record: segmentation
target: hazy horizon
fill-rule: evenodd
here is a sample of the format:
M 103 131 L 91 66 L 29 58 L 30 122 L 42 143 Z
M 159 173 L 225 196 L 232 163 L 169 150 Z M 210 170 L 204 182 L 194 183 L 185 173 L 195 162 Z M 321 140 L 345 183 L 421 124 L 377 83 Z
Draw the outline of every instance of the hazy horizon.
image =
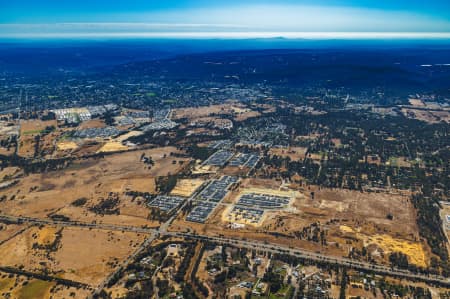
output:
M 237 1 L 165 1 L 161 4 L 150 1 L 116 1 L 109 3 L 103 0 L 87 1 L 82 0 L 75 3 L 57 2 L 45 0 L 38 3 L 31 1 L 22 1 L 18 3 L 0 3 L 0 37 L 21 39 L 40 38 L 270 38 L 274 37 L 316 39 L 377 39 L 381 38 L 404 39 L 419 38 L 450 39 L 450 2 L 437 0 L 425 2 L 417 1 L 400 2 L 384 1 L 359 1 L 353 0 L 333 1 L 327 0 L 313 1 L 247 1 L 243 4 Z

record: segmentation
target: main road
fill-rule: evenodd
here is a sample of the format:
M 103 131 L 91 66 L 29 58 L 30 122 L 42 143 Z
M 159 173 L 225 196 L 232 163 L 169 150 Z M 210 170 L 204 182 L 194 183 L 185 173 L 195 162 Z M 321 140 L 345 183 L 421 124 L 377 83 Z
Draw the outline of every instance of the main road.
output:
M 121 231 L 125 231 L 148 234 L 149 236 L 137 250 L 123 262 L 121 266 L 108 276 L 108 278 L 100 285 L 95 289 L 97 294 L 103 289 L 116 274 L 126 268 L 126 266 L 154 240 L 160 236 L 168 236 L 181 237 L 203 241 L 207 241 L 244 248 L 258 250 L 280 254 L 285 254 L 305 259 L 333 265 L 338 265 L 375 273 L 422 281 L 450 287 L 450 279 L 439 275 L 415 273 L 405 269 L 391 268 L 391 267 L 358 261 L 343 257 L 331 256 L 315 252 L 269 243 L 253 240 L 239 239 L 224 237 L 202 235 L 194 233 L 171 232 L 167 231 L 168 224 L 164 224 L 158 229 L 110 224 L 98 223 L 89 223 L 77 221 L 66 221 L 17 216 L 5 215 L 0 214 L 0 220 L 16 223 L 26 223 L 42 225 L 54 225 L 64 227 L 85 227 L 106 230 Z

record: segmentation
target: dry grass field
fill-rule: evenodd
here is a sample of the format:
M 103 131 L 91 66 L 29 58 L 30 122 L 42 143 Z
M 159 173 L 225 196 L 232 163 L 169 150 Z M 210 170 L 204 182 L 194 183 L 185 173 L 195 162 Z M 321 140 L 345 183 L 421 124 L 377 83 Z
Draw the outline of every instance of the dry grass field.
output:
M 226 104 L 220 105 L 214 105 L 198 107 L 173 109 L 172 114 L 172 119 L 176 120 L 177 119 L 186 118 L 190 119 L 190 120 L 209 116 L 213 114 L 230 114 L 234 112 L 230 105 Z
M 114 141 L 119 142 L 123 142 L 131 137 L 134 137 L 139 136 L 145 134 L 141 131 L 131 131 L 127 133 L 119 136 L 115 138 L 114 137 Z
M 237 114 L 234 118 L 234 120 L 239 122 L 244 121 L 248 119 L 258 117 L 262 115 L 257 111 L 250 110 L 245 112 L 237 113 Z
M 0 250 L 3 254 L 0 265 L 4 266 L 21 267 L 28 271 L 40 273 L 45 270 L 50 271 L 51 275 L 84 283 L 93 286 L 97 285 L 117 266 L 118 262 L 129 256 L 141 243 L 145 239 L 143 235 L 127 232 L 115 232 L 91 229 L 73 228 L 33 227 L 0 246 Z
M 410 108 L 401 108 L 401 113 L 405 116 L 409 118 L 420 120 L 429 123 L 438 123 L 442 121 L 447 122 L 445 123 L 450 123 L 450 111 L 443 110 L 441 111 L 426 110 L 422 110 Z
M 224 175 L 237 176 L 246 176 L 249 172 L 251 169 L 248 167 L 244 167 L 234 166 L 226 165 L 222 170 L 222 171 Z
M 96 119 L 92 119 L 87 121 L 82 122 L 78 127 L 78 129 L 96 128 L 101 128 L 106 127 L 104 120 L 97 118 Z
M 0 120 L 0 138 L 3 138 L 18 134 L 20 129 L 16 121 L 6 121 Z
M 0 154 L 5 156 L 9 156 L 14 154 L 15 152 L 15 147 L 10 147 L 9 149 L 5 147 L 1 147 L 0 145 Z
M 92 158 L 76 162 L 66 169 L 47 173 L 29 175 L 21 178 L 18 184 L 0 191 L 0 197 L 4 195 L 10 196 L 14 193 L 15 199 L 2 202 L 0 206 L 0 213 L 15 215 L 24 215 L 34 217 L 46 217 L 50 214 L 57 214 L 66 213 L 81 220 L 86 216 L 86 220 L 106 220 L 110 222 L 125 223 L 143 225 L 147 224 L 144 203 L 132 202 L 125 192 L 130 191 L 147 192 L 151 193 L 155 192 L 155 178 L 159 176 L 165 176 L 169 174 L 176 174 L 188 162 L 188 158 L 171 157 L 170 153 L 178 153 L 177 149 L 173 147 L 166 147 L 146 150 L 132 151 L 109 155 L 103 158 Z M 107 216 L 97 215 L 92 219 L 92 214 L 89 209 L 108 197 L 111 192 L 116 193 L 119 200 L 117 207 L 121 212 L 139 210 L 138 212 L 121 215 L 111 215 Z M 152 158 L 156 165 L 150 166 L 141 161 L 142 154 Z M 71 203 L 80 198 L 86 198 L 87 202 L 81 207 L 74 207 Z M 182 166 L 179 161 L 185 162 Z
M 20 126 L 16 123 L 18 122 L 1 121 L 0 119 L 0 140 L 8 140 L 13 136 L 18 136 L 20 131 Z M 0 154 L 8 156 L 9 155 L 13 154 L 15 151 L 15 147 L 13 146 L 8 147 L 4 147 L 0 145 Z
M 25 224 L 19 224 L 21 225 L 15 224 L 10 224 L 0 223 L 0 244 L 11 238 L 16 234 L 27 227 L 29 226 Z
M 243 121 L 247 119 L 260 116 L 261 114 L 246 107 L 238 104 L 230 100 L 229 103 L 218 105 L 214 105 L 198 107 L 189 108 L 175 109 L 172 112 L 172 119 L 176 120 L 177 119 L 186 118 L 191 121 L 193 120 L 204 119 L 209 116 L 221 114 L 222 115 L 233 115 L 235 121 Z
M 35 137 L 41 134 L 46 128 L 52 126 L 56 128 L 57 124 L 56 120 L 45 121 L 37 120 L 29 120 L 27 121 L 22 121 L 20 125 L 20 135 L 19 142 L 18 155 L 23 157 L 30 158 L 34 156 L 35 152 L 35 148 L 36 144 Z M 40 146 L 46 147 L 51 146 L 53 140 L 49 137 L 47 137 Z
M 44 299 L 57 298 L 86 298 L 90 293 L 90 291 L 86 289 L 79 289 L 56 284 L 55 282 L 51 282 L 35 279 L 31 279 L 25 276 L 11 274 L 0 272 L 0 298 L 7 298 L 30 299 L 40 298 Z
M 0 181 L 7 180 L 15 177 L 21 173 L 21 171 L 19 167 L 6 167 L 1 170 L 0 171 Z
M 22 120 L 20 124 L 20 135 L 32 135 L 38 133 L 39 133 L 44 130 L 45 130 L 46 127 L 52 126 L 57 127 L 57 121 L 55 120 L 41 121 L 43 120 Z
M 103 152 L 114 152 L 125 151 L 129 149 L 129 147 L 122 144 L 122 143 L 114 141 L 111 141 L 107 142 L 97 151 L 98 153 Z
M 171 191 L 170 195 L 185 197 L 190 197 L 205 181 L 201 179 L 180 179 L 182 180 L 178 180 L 176 185 L 174 189 Z
M 71 141 L 61 141 L 57 143 L 57 149 L 60 151 L 69 151 L 74 150 L 78 148 L 78 146 L 75 142 Z
M 408 100 L 411 105 L 417 107 L 425 107 L 425 105 L 422 100 L 418 99 L 412 99 L 412 98 Z

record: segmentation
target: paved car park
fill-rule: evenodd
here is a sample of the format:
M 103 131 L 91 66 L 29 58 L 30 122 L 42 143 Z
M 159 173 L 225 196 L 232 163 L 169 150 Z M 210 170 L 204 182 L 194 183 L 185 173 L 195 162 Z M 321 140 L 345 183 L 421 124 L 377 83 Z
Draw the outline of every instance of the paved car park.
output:
M 225 140 L 217 140 L 210 143 L 208 147 L 212 149 L 218 150 L 221 149 L 230 149 L 233 144 L 233 142 L 232 141 L 228 139 L 223 139 Z
M 233 184 L 238 182 L 239 178 L 232 176 L 223 176 L 217 180 L 212 180 L 208 186 L 198 195 L 196 202 L 197 204 L 194 208 L 189 214 L 186 219 L 188 221 L 203 223 L 205 222 L 211 213 L 224 198 L 227 194 L 230 188 Z
M 259 160 L 259 156 L 254 154 L 244 153 L 240 153 L 231 159 L 231 160 L 228 165 L 230 166 L 239 167 L 245 167 L 254 168 L 258 162 Z
M 141 128 L 142 131 L 146 132 L 156 130 L 164 130 L 171 129 L 175 128 L 178 124 L 168 119 L 161 119 L 163 120 L 159 120 L 147 125 Z
M 231 159 L 234 154 L 234 153 L 229 151 L 223 150 L 219 150 L 210 156 L 204 163 L 204 165 L 219 166 L 223 166 Z
M 77 138 L 103 138 L 112 137 L 117 135 L 121 133 L 120 132 L 117 128 L 110 126 L 109 127 L 99 128 L 88 128 L 76 131 L 73 136 Z
M 216 208 L 217 204 L 212 202 L 208 202 L 200 201 L 202 202 L 197 202 L 197 204 L 189 214 L 186 218 L 187 221 L 202 223 L 204 223 L 207 219 L 212 211 Z
M 151 207 L 158 208 L 163 211 L 169 213 L 180 205 L 184 200 L 183 198 L 175 196 L 170 196 L 160 195 L 158 196 L 148 203 L 148 206 Z
M 239 180 L 237 177 L 229 176 L 224 176 L 218 180 L 213 180 L 199 195 L 199 199 L 206 201 L 219 202 L 225 197 L 227 193 L 230 186 L 235 183 Z
M 291 198 L 287 197 L 263 194 L 252 193 L 242 194 L 237 204 L 240 205 L 263 208 L 268 209 L 280 208 L 289 204 Z

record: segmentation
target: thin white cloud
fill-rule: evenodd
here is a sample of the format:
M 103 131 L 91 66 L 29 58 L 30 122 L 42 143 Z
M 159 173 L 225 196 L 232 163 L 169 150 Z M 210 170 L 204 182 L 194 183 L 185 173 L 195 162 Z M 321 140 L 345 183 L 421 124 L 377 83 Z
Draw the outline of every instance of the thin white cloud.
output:
M 0 34 L 0 38 L 18 38 L 16 39 L 31 38 L 52 39 L 56 38 L 61 39 L 76 39 L 105 38 L 116 39 L 139 38 L 196 39 L 240 39 L 263 38 L 283 38 L 290 39 L 323 40 L 338 39 L 346 40 L 369 39 L 401 39 L 405 40 L 424 39 L 441 39 L 450 40 L 450 33 L 436 32 L 343 32 L 123 32 L 119 33 L 115 32 L 103 32 L 101 33 L 31 33 L 9 34 Z
M 243 5 L 234 7 L 225 7 L 213 9 L 198 9 L 144 14 L 135 16 L 145 22 L 157 22 L 171 20 L 178 20 L 184 23 L 227 24 L 235 24 L 260 30 L 273 31 L 360 31 L 417 32 L 433 32 L 450 31 L 450 21 L 446 20 L 404 11 L 391 11 L 345 7 L 298 5 Z
M 110 16 L 97 22 L 64 23 L 44 24 L 0 24 L 0 37 L 8 37 L 17 38 L 34 37 L 38 38 L 63 37 L 75 38 L 82 37 L 134 37 L 149 38 L 153 37 L 164 38 L 252 38 L 262 37 L 313 38 L 413 38 L 447 38 L 450 31 L 450 21 L 445 19 L 439 19 L 407 12 L 395 11 L 388 11 L 342 7 L 291 5 L 243 5 L 231 7 L 143 13 L 130 15 L 120 15 Z

